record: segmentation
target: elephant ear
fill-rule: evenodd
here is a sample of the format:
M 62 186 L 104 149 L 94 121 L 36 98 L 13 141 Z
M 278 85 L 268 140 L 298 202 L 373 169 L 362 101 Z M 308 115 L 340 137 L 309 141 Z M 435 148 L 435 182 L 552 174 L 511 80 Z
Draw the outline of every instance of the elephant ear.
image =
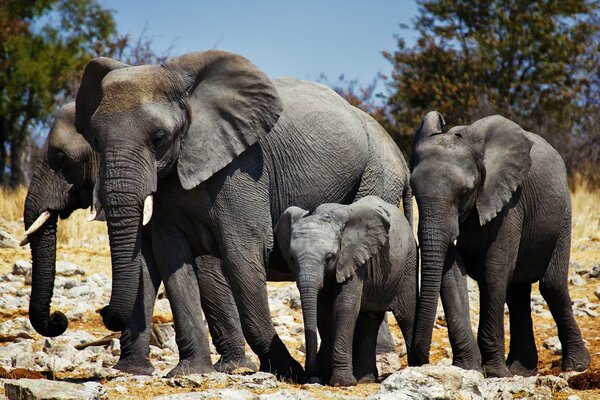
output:
M 291 236 L 291 228 L 294 223 L 306 215 L 308 211 L 298 207 L 293 206 L 286 209 L 277 222 L 274 230 L 278 245 L 284 258 L 288 263 L 290 255 L 289 252 Z
M 429 111 L 426 115 L 417 129 L 414 136 L 412 146 L 411 159 L 411 163 L 410 167 L 412 172 L 415 162 L 415 149 L 419 144 L 424 139 L 431 136 L 443 133 L 442 127 L 446 124 L 442 114 L 437 111 Z
M 102 82 L 105 76 L 110 72 L 117 69 L 129 67 L 129 65 L 110 58 L 103 57 L 99 57 L 91 60 L 86 67 L 76 97 L 75 126 L 77 131 L 82 134 L 92 144 L 95 142 L 88 137 L 89 131 L 87 128 L 90 120 L 100 103 L 102 98 Z
M 378 252 L 381 247 L 387 243 L 390 225 L 391 215 L 380 205 L 374 204 L 370 202 L 364 203 L 364 199 L 349 206 L 350 210 L 348 219 L 342 232 L 338 257 L 336 265 L 336 282 L 343 283 L 355 273 L 356 269 L 367 261 Z
M 242 56 L 226 52 L 210 50 L 212 51 L 188 53 L 173 60 L 166 66 L 182 74 L 187 86 L 190 125 L 182 141 L 178 164 L 178 174 L 183 187 L 187 189 L 191 189 L 209 178 L 228 164 L 236 157 L 270 131 L 276 123 L 282 111 L 283 106 L 275 87 L 262 71 Z
M 524 130 L 517 124 L 499 115 L 495 115 L 480 120 L 471 125 L 471 134 L 483 141 L 483 165 L 485 169 L 485 176 L 483 185 L 478 194 L 476 205 L 479 215 L 480 224 L 484 225 L 496 216 L 509 201 L 513 193 L 522 182 L 529 172 L 532 160 L 530 153 L 533 143 L 528 139 Z

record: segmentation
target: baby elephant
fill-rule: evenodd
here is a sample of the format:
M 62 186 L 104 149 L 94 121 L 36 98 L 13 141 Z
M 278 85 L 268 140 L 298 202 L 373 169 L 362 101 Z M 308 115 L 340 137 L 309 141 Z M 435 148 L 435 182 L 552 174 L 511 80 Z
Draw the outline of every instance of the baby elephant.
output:
M 290 207 L 282 214 L 275 228 L 278 242 L 284 256 L 296 275 L 301 298 L 306 338 L 306 371 L 312 382 L 327 381 L 334 386 L 348 386 L 377 379 L 376 356 L 375 350 L 378 329 L 388 309 L 393 312 L 401 328 L 410 358 L 413 324 L 418 293 L 417 280 L 417 251 L 414 236 L 406 219 L 399 209 L 375 196 L 367 196 L 350 205 L 322 204 L 311 213 L 298 207 Z M 321 339 L 321 345 L 317 355 L 317 325 Z

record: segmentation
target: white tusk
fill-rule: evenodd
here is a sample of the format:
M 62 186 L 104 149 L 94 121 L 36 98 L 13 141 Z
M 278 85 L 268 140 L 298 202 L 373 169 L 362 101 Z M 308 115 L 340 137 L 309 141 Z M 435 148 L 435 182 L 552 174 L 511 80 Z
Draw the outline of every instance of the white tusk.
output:
M 454 245 L 455 247 L 457 243 L 457 239 L 454 239 L 453 243 Z
M 92 207 L 91 205 L 90 213 L 87 218 L 88 222 L 95 220 L 98 220 L 103 209 L 102 204 L 99 199 L 99 186 L 97 181 L 94 185 L 93 192 Z
M 143 218 L 142 222 L 143 226 L 147 225 L 150 221 L 152 217 L 153 207 L 153 196 L 149 194 L 144 201 L 143 214 Z
M 25 232 L 25 236 L 29 236 L 31 234 L 35 232 L 50 218 L 51 214 L 49 211 L 44 211 L 33 223 Z

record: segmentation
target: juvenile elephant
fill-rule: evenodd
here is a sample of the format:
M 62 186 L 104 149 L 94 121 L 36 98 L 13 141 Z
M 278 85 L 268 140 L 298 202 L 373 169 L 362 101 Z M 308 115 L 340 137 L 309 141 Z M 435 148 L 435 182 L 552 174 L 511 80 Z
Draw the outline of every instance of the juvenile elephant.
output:
M 329 380 L 329 385 L 340 386 L 354 385 L 358 382 L 374 382 L 378 375 L 375 350 L 378 328 L 388 310 L 393 311 L 403 333 L 408 354 L 411 353 L 412 332 L 418 294 L 417 251 L 412 229 L 398 208 L 374 196 L 367 196 L 350 205 L 322 204 L 312 212 L 296 207 L 290 207 L 282 215 L 276 225 L 275 232 L 284 257 L 295 272 L 301 297 L 306 339 L 306 370 L 309 375 Z M 322 342 L 317 356 L 317 324 Z
M 411 184 L 419 207 L 419 239 L 422 262 L 420 301 L 415 326 L 415 351 L 417 363 L 427 363 L 440 286 L 446 315 L 456 334 L 450 336 L 458 365 L 477 368 L 478 356 L 468 317 L 468 299 L 456 291 L 466 293 L 463 263 L 468 274 L 478 282 L 480 291 L 480 320 L 477 340 L 481 354 L 484 370 L 487 376 L 529 375 L 536 372 L 537 354 L 533 333 L 530 304 L 531 285 L 538 280 L 540 290 L 556 322 L 563 351 L 562 369 L 582 371 L 590 365 L 590 358 L 573 315 L 567 280 L 570 251 L 571 207 L 564 163 L 558 153 L 541 137 L 500 116 L 485 117 L 468 126 L 457 126 L 443 134 L 444 120 L 438 112 L 429 112 L 414 137 Z M 509 354 L 505 362 L 503 313 L 505 302 L 509 308 L 511 337 Z M 445 297 L 445 289 L 456 293 Z
M 94 201 L 93 189 L 99 172 L 100 157 L 75 129 L 75 103 L 70 103 L 61 108 L 50 131 L 30 184 L 25 202 L 24 219 L 27 232 L 23 243 L 30 242 L 32 258 L 32 286 L 29 313 L 31 324 L 39 334 L 50 337 L 61 335 L 67 328 L 67 318 L 59 311 L 50 314 L 50 305 L 54 286 L 56 251 L 56 225 L 58 217 L 68 218 L 74 210 L 90 207 Z M 157 291 L 161 280 L 153 258 L 150 231 L 148 226 L 143 229 L 141 241 L 140 262 L 143 290 L 139 291 L 132 315 L 121 335 L 121 353 L 119 361 L 114 367 L 123 371 L 136 374 L 151 374 L 154 369 L 148 358 L 152 321 L 152 314 Z M 213 341 L 217 350 L 222 356 L 216 368 L 226 373 L 241 365 L 252 368 L 257 368 L 245 357 L 243 336 L 235 307 L 230 308 L 233 315 L 228 316 L 219 311 L 215 311 L 215 304 L 234 303 L 226 281 L 219 282 L 219 276 L 208 270 L 199 279 L 203 297 L 202 305 L 211 327 L 215 325 L 225 326 L 227 334 L 211 330 Z M 194 279 L 187 283 L 186 290 L 198 292 L 198 285 Z M 214 259 L 203 263 L 220 269 L 220 260 Z M 215 279 L 227 290 L 211 291 L 215 285 Z M 218 318 L 222 321 L 213 325 L 214 318 Z
M 182 55 L 163 65 L 130 66 L 107 58 L 94 59 L 86 67 L 76 101 L 76 127 L 101 155 L 100 195 L 106 214 L 112 251 L 113 285 L 110 304 L 102 313 L 105 325 L 112 330 L 121 330 L 131 315 L 139 285 L 139 257 L 142 226 L 153 216 L 151 226 L 154 256 L 161 271 L 172 307 L 180 351 L 207 347 L 205 328 L 198 316 L 199 298 L 182 289 L 189 278 L 189 267 L 197 257 L 209 255 L 219 258 L 232 289 L 246 339 L 261 361 L 261 368 L 285 376 L 299 377 L 303 371 L 276 334 L 270 316 L 265 285 L 267 270 L 288 271 L 273 238 L 273 225 L 280 214 L 292 204 L 309 209 L 326 202 L 349 203 L 368 194 L 378 195 L 393 204 L 398 204 L 404 195 L 407 215 L 411 213 L 409 173 L 401 153 L 384 130 L 368 115 L 351 106 L 333 91 L 321 85 L 290 79 L 271 81 L 249 61 L 238 55 L 220 51 L 208 51 Z M 210 360 L 198 356 L 171 372 L 204 372 Z

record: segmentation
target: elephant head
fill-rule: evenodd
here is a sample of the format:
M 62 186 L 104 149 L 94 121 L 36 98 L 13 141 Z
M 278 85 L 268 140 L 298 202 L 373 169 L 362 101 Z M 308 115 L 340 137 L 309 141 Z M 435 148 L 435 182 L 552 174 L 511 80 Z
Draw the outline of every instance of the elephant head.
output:
M 373 256 L 387 243 L 390 224 L 390 216 L 385 210 L 369 202 L 369 198 L 364 198 L 351 205 L 325 204 L 320 206 L 311 214 L 307 211 L 297 207 L 289 207 L 278 220 L 275 229 L 276 236 L 284 257 L 296 275 L 297 286 L 300 291 L 305 329 L 306 351 L 306 361 L 305 370 L 310 373 L 315 369 L 317 349 L 317 299 L 319 291 L 323 288 L 326 279 L 342 284 L 352 277 L 358 268 Z
M 459 225 L 471 216 L 481 227 L 494 218 L 510 200 L 516 190 L 528 174 L 531 164 L 530 152 L 532 145 L 525 132 L 520 126 L 501 116 L 490 116 L 479 120 L 468 126 L 457 126 L 443 134 L 444 120 L 438 112 L 433 111 L 427 114 L 414 137 L 411 186 L 419 207 L 419 219 L 418 234 L 421 251 L 421 291 L 414 335 L 415 341 L 415 363 L 419 365 L 427 362 L 438 301 L 443 268 L 449 248 L 459 235 Z
M 141 227 L 151 219 L 152 197 L 157 189 L 158 180 L 167 176 L 178 179 L 184 189 L 191 189 L 204 182 L 268 133 L 278 120 L 282 107 L 277 91 L 269 79 L 248 60 L 238 55 L 220 51 L 207 51 L 186 54 L 162 65 L 148 65 L 132 67 L 109 58 L 98 58 L 90 61 L 85 70 L 76 101 L 76 128 L 101 155 L 99 194 L 105 209 L 108 226 L 113 273 L 113 285 L 110 303 L 102 312 L 104 323 L 110 330 L 122 330 L 131 315 L 139 286 L 140 274 L 140 249 Z
M 99 156 L 75 130 L 75 103 L 70 103 L 61 108 L 48 136 L 28 190 L 24 211 L 24 217 L 26 236 L 21 245 L 30 243 L 32 258 L 32 287 L 29 311 L 29 318 L 36 331 L 42 335 L 51 337 L 60 335 L 66 330 L 68 323 L 66 317 L 61 312 L 55 312 L 50 316 L 50 306 L 54 284 L 56 253 L 56 225 L 58 217 L 66 218 L 76 209 L 89 207 L 92 203 L 94 185 L 98 172 Z

